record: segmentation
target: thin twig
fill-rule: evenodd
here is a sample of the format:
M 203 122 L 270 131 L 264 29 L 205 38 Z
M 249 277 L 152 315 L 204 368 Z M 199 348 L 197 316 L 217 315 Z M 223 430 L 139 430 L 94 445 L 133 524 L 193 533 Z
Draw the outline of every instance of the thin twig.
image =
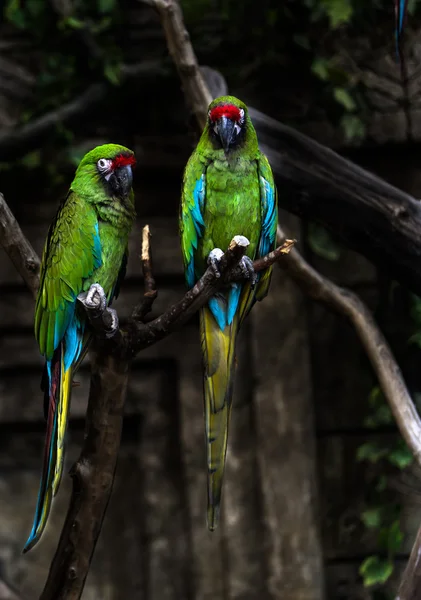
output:
M 149 225 L 145 225 L 142 232 L 142 242 L 141 259 L 142 271 L 144 279 L 144 294 L 142 299 L 138 305 L 134 309 L 132 313 L 132 319 L 139 321 L 144 321 L 145 317 L 151 312 L 154 302 L 158 296 L 158 292 L 156 288 L 156 283 L 153 274 L 151 242 L 151 235 Z
M 9 256 L 17 270 L 25 282 L 35 299 L 39 284 L 40 260 L 27 239 L 24 235 L 13 214 L 5 201 L 4 197 L 0 192 L 0 244 Z

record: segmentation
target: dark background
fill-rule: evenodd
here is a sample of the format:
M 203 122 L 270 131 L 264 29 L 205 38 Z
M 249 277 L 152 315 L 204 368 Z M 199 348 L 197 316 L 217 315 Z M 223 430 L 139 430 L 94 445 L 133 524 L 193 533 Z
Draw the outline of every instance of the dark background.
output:
M 392 597 L 420 521 L 420 482 L 355 334 L 344 320 L 307 300 L 282 273 L 276 269 L 269 297 L 255 308 L 239 339 L 237 378 L 220 528 L 210 535 L 205 524 L 206 481 L 203 430 L 200 346 L 196 319 L 178 333 L 138 356 L 133 367 L 114 491 L 83 596 L 84 600 L 253 600 L 383 600 Z M 36 250 L 41 253 L 47 228 L 84 152 L 103 142 L 124 143 L 136 152 L 135 186 L 138 222 L 132 236 L 129 271 L 116 307 L 121 317 L 128 316 L 142 289 L 139 254 L 141 226 L 150 223 L 159 298 L 154 308 L 158 314 L 185 293 L 177 221 L 182 170 L 197 138 L 194 118 L 186 104 L 155 12 L 138 0 L 6 0 L 0 20 L 0 188 Z M 335 0 L 242 0 L 183 0 L 182 9 L 200 63 L 222 72 L 232 93 L 259 110 L 314 137 L 417 197 L 421 197 L 420 156 L 421 122 L 419 92 L 421 85 L 420 2 L 411 2 L 405 48 L 409 81 L 404 84 L 393 46 L 393 1 Z M 20 553 L 30 530 L 37 495 L 44 430 L 39 384 L 42 362 L 33 335 L 33 301 L 6 255 L 0 256 L 0 579 L 28 600 L 37 598 L 45 581 L 67 507 L 71 481 L 65 476 L 42 541 L 28 556 Z M 300 221 L 282 211 L 279 216 L 288 235 L 298 238 L 300 250 L 319 271 L 357 292 L 372 309 L 394 352 L 416 402 L 421 391 L 419 337 L 421 309 L 420 301 L 388 276 L 388 264 L 373 265 L 317 225 Z M 89 379 L 87 363 L 75 378 L 82 384 L 73 393 L 67 459 L 69 468 L 80 450 Z M 46 114 L 56 118 L 51 126 L 24 130 Z M 13 594 L 0 586 L 0 598 L 14 598 Z M 62 108 L 70 103 L 72 118 L 66 118 Z

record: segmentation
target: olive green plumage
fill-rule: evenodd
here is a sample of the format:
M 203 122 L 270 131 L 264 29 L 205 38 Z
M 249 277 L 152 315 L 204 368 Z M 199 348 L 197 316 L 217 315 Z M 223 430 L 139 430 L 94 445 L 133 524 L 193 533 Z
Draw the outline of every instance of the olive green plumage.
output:
M 180 214 L 181 243 L 187 283 L 191 287 L 207 268 L 209 255 L 215 247 L 225 251 L 235 235 L 242 235 L 248 238 L 247 258 L 252 259 L 266 254 L 275 247 L 277 220 L 277 198 L 272 172 L 266 157 L 260 152 L 256 134 L 245 104 L 231 95 L 215 99 L 209 107 L 207 123 L 197 146 L 185 167 Z M 211 300 L 200 312 L 200 327 L 205 370 L 204 384 L 208 474 L 208 526 L 212 530 L 217 526 L 232 399 L 236 335 L 242 322 L 256 300 L 260 300 L 267 294 L 272 268 L 258 276 L 258 282 L 254 290 L 249 282 L 229 286 Z
M 49 230 L 43 254 L 39 288 L 35 311 L 35 334 L 41 353 L 46 359 L 43 387 L 45 394 L 47 418 L 47 432 L 44 453 L 43 469 L 37 506 L 33 527 L 24 551 L 34 546 L 41 536 L 46 524 L 52 498 L 58 490 L 63 467 L 64 443 L 73 374 L 86 352 L 91 337 L 88 323 L 83 308 L 76 302 L 80 292 L 88 291 L 93 282 L 101 285 L 110 303 L 118 291 L 118 284 L 124 274 L 127 257 L 128 237 L 136 215 L 132 187 L 131 165 L 135 163 L 133 152 L 125 147 L 114 144 L 106 144 L 96 148 L 86 154 L 79 165 L 67 196 L 61 205 Z

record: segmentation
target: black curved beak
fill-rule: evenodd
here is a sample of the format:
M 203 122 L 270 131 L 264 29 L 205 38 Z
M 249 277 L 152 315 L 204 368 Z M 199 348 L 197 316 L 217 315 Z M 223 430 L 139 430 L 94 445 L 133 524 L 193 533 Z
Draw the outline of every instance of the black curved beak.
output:
M 233 143 L 237 135 L 234 121 L 223 115 L 217 122 L 217 133 L 220 139 L 222 146 L 226 154 Z
M 114 194 L 117 196 L 124 198 L 128 195 L 131 189 L 133 180 L 132 169 L 130 165 L 126 165 L 115 170 L 109 181 Z

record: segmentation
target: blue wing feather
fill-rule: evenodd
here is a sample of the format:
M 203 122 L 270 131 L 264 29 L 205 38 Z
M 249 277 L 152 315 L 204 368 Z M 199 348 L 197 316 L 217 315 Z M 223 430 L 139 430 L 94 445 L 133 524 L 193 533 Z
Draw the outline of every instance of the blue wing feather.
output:
M 273 248 L 276 239 L 277 219 L 276 193 L 274 184 L 272 184 L 262 176 L 260 176 L 261 201 L 262 213 L 262 227 L 258 253 L 260 257 L 267 255 Z
M 192 239 L 189 253 L 190 259 L 187 265 L 186 272 L 186 277 L 187 283 L 190 288 L 194 286 L 195 280 L 194 250 L 197 249 L 199 239 L 202 237 L 205 224 L 203 218 L 202 212 L 204 207 L 206 192 L 206 179 L 204 173 L 196 182 L 193 193 L 193 204 L 189 211 L 189 216 L 192 218 L 195 230 L 195 234 Z

